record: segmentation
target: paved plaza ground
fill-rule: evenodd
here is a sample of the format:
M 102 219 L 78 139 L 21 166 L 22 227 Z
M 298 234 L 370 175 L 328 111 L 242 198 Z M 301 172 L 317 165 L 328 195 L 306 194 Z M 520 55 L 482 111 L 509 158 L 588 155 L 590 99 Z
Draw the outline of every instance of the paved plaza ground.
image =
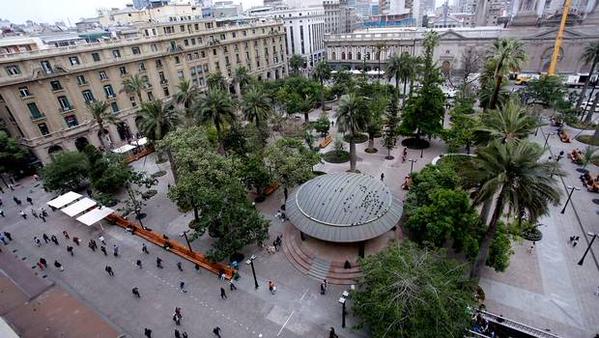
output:
M 15 255 L 29 270 L 41 256 L 52 263 L 56 258 L 65 266 L 64 273 L 50 267 L 43 274 L 69 295 L 97 313 L 97 319 L 81 325 L 104 325 L 107 320 L 110 327 L 127 337 L 143 337 L 143 327 L 152 328 L 155 337 L 172 337 L 175 328 L 188 332 L 189 337 L 210 337 L 213 326 L 221 327 L 223 337 L 327 337 L 329 328 L 334 326 L 340 337 L 367 337 L 367 332 L 350 329 L 356 322 L 349 312 L 347 329 L 341 329 L 341 306 L 337 301 L 345 287 L 331 286 L 325 296 L 319 294 L 319 281 L 307 277 L 293 267 L 281 251 L 271 254 L 255 246 L 246 247 L 243 252 L 247 256 L 256 253 L 255 265 L 260 288 L 255 290 L 250 268 L 243 263 L 240 271 L 241 279 L 235 283 L 238 289 L 230 292 L 228 284 L 207 271 L 196 272 L 190 263 L 183 261 L 183 273 L 175 268 L 179 258 L 157 247 L 150 247 L 150 255 L 141 253 L 142 240 L 116 227 L 84 226 L 60 212 L 51 212 L 47 224 L 30 216 L 25 220 L 20 217 L 12 195 L 24 200 L 31 195 L 37 210 L 54 196 L 44 192 L 39 182 L 24 178 L 14 192 L 5 192 L 2 196 L 6 218 L 2 219 L 0 230 L 11 232 L 14 240 L 2 249 L 2 255 Z M 564 337 L 592 337 L 599 328 L 599 297 L 592 295 L 599 285 L 599 265 L 595 256 L 588 256 L 583 267 L 576 264 L 588 244 L 583 233 L 590 231 L 599 232 L 598 207 L 590 201 L 599 196 L 582 190 L 574 193 L 573 202 L 564 215 L 560 214 L 561 206 L 551 207 L 551 215 L 541 220 L 544 237 L 530 255 L 526 250 L 531 244 L 525 241 L 514 245 L 515 254 L 507 271 L 499 274 L 485 268 L 481 284 L 487 295 L 486 303 L 488 310 L 512 319 L 553 332 Z M 152 155 L 133 163 L 134 168 L 150 173 L 165 169 L 169 174 L 159 178 L 158 194 L 148 201 L 144 225 L 177 239 L 193 215 L 180 213 L 166 196 L 167 184 L 174 183 L 167 163 L 157 165 Z M 377 138 L 378 154 L 364 153 L 367 143 L 358 144 L 358 169 L 363 173 L 379 177 L 382 172 L 391 191 L 403 200 L 405 193 L 400 186 L 410 170 L 410 161 L 401 162 L 401 147 L 393 151 L 394 160 L 384 160 L 386 152 Z M 283 192 L 279 190 L 257 206 L 272 223 L 269 232 L 272 241 L 286 226 L 273 216 L 283 201 Z M 410 150 L 408 158 L 415 159 L 414 170 L 419 170 L 447 149 L 442 142 L 433 139 L 430 147 L 423 152 Z M 565 158 L 561 161 L 566 174 L 564 185 L 580 185 L 575 165 Z M 93 252 L 87 248 L 87 240 L 97 238 L 102 234 L 107 240 L 109 255 L 105 256 L 99 251 Z M 549 139 L 550 150 L 555 153 L 584 147 L 575 140 L 570 144 L 563 144 L 554 136 Z M 38 248 L 33 245 L 33 237 L 43 233 L 56 234 L 61 245 L 45 244 Z M 75 249 L 73 258 L 67 253 L 63 230 L 82 239 L 83 244 Z M 349 163 L 339 164 L 321 163 L 315 169 L 330 173 L 347 171 Z M 191 244 L 194 250 L 206 251 L 211 245 L 208 234 Z M 171 318 L 176 306 L 182 307 L 183 320 L 181 327 L 176 327 Z M 573 249 L 567 242 L 570 235 L 581 236 L 581 243 Z M 266 286 L 266 280 L 273 280 L 277 285 L 277 295 L 271 295 Z M 544 143 L 543 134 L 554 128 L 544 127 L 534 140 Z M 110 255 L 113 243 L 120 246 L 119 258 Z M 115 276 L 110 278 L 103 269 L 108 264 L 114 268 Z M 156 256 L 163 258 L 165 269 L 155 268 Z M 134 298 L 130 292 L 132 287 L 139 287 L 141 299 Z M 222 300 L 219 294 L 219 287 L 226 287 L 228 299 Z M 183 294 L 179 289 L 179 281 L 185 281 L 188 292 Z M 73 331 L 64 333 L 59 337 L 81 337 Z M 143 269 L 135 268 L 136 259 L 143 260 Z M 310 114 L 312 120 L 318 119 L 320 111 Z M 41 337 L 25 332 L 23 337 Z M 97 337 L 115 337 L 108 332 Z M 599 168 L 595 167 L 590 170 L 597 174 Z M 566 128 L 571 135 L 577 131 Z M 23 208 L 29 213 L 30 205 Z

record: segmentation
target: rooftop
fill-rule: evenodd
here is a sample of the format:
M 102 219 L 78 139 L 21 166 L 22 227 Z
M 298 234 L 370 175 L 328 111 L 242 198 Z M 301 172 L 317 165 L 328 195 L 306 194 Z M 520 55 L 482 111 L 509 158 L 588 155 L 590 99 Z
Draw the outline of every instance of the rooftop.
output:
M 351 173 L 339 173 L 320 176 L 305 183 L 294 192 L 287 202 L 286 207 L 286 212 L 292 223 L 301 231 L 308 235 L 322 240 L 334 242 L 355 242 L 367 240 L 377 237 L 386 232 L 396 225 L 402 215 L 402 208 L 399 201 L 392 194 L 387 186 L 381 181 L 371 176 Z

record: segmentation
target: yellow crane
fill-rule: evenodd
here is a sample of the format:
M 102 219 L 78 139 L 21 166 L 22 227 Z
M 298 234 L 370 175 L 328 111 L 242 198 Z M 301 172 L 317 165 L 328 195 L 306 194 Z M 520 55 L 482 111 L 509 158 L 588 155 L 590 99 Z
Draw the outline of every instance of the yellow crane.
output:
M 551 62 L 548 71 L 548 75 L 555 75 L 556 73 L 558 60 L 560 52 L 566 25 L 569 12 L 570 8 L 572 4 L 572 0 L 565 0 L 562 15 L 561 21 L 557 36 L 555 42 Z

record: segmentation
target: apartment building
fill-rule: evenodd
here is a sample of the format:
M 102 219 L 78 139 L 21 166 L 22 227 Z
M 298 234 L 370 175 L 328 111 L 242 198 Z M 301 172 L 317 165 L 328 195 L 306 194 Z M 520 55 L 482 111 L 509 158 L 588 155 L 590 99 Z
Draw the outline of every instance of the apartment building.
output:
M 118 147 L 137 135 L 136 112 L 140 104 L 136 95 L 130 95 L 122 91 L 122 81 L 136 73 L 148 82 L 142 96 L 144 102 L 157 99 L 166 99 L 175 94 L 178 82 L 183 79 L 190 80 L 201 89 L 206 88 L 206 76 L 210 73 L 219 72 L 231 80 L 236 67 L 245 67 L 258 78 L 264 80 L 281 78 L 287 75 L 286 63 L 285 34 L 283 22 L 274 20 L 249 20 L 244 23 L 223 22 L 216 20 L 193 21 L 136 26 L 138 33 L 135 38 L 117 39 L 88 44 L 0 55 L 0 116 L 12 136 L 16 137 L 44 163 L 51 161 L 51 154 L 58 151 L 80 149 L 87 144 L 101 145 L 99 138 L 102 134 L 110 147 Z M 95 100 L 104 100 L 110 104 L 110 109 L 118 120 L 117 124 L 107 126 L 102 133 L 88 111 L 86 104 Z

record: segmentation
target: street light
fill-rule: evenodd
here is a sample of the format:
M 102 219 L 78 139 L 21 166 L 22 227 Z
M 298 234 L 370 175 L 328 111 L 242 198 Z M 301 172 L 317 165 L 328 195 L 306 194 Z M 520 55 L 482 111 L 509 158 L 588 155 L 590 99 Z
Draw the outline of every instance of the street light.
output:
M 564 214 L 567 206 L 569 202 L 571 199 L 572 193 L 573 195 L 574 190 L 580 190 L 580 188 L 573 186 L 567 186 L 568 189 L 570 189 L 567 200 L 562 210 L 561 209 L 561 214 Z
M 578 265 L 582 266 L 584 262 L 584 260 L 590 249 L 594 241 L 599 235 L 599 234 L 595 233 L 588 232 L 589 237 L 590 236 L 593 236 L 590 242 L 581 259 L 579 260 Z
M 545 149 L 547 147 L 548 141 L 548 140 L 550 136 L 555 134 L 554 132 L 550 132 L 546 135 L 545 140 L 545 141 L 543 149 Z
M 187 234 L 189 230 L 186 230 L 180 235 L 184 237 L 188 246 L 189 250 L 189 251 L 193 253 L 193 251 L 190 244 Z
M 409 159 L 409 160 L 411 163 L 410 175 L 412 175 L 414 163 L 418 161 L 415 159 Z
M 338 302 L 342 304 L 342 328 L 345 328 L 346 324 L 346 309 L 345 311 L 346 305 L 345 306 L 346 301 L 346 297 L 343 297 L 343 296 L 339 298 Z
M 253 255 L 247 260 L 246 259 L 246 264 L 251 265 L 251 267 L 255 284 L 255 288 L 258 289 L 259 287 L 257 280 L 254 266 L 253 262 L 256 257 L 257 256 Z

